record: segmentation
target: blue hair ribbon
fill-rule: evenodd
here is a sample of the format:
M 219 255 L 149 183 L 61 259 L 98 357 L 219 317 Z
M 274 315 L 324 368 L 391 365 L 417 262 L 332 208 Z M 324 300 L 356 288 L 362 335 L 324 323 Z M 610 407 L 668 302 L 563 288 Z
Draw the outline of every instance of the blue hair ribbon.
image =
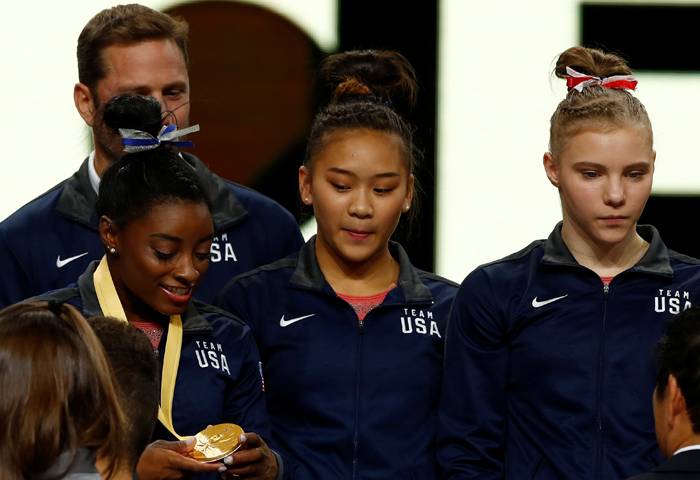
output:
M 163 126 L 156 137 L 144 131 L 133 129 L 124 129 L 120 128 L 119 132 L 122 137 L 122 143 L 124 147 L 124 152 L 129 153 L 141 152 L 154 149 L 162 144 L 166 144 L 178 147 L 190 147 L 194 144 L 190 141 L 175 140 L 185 135 L 201 130 L 198 124 L 179 130 L 178 130 L 175 124 L 162 125 Z

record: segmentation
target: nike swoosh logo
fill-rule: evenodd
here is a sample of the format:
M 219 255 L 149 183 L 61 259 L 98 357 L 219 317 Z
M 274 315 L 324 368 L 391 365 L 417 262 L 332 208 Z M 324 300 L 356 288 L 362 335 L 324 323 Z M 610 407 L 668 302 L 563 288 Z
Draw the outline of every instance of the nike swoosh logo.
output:
M 56 260 L 56 266 L 57 268 L 61 268 L 75 260 L 80 258 L 88 254 L 88 252 L 84 252 L 84 253 L 71 257 L 62 260 L 59 255 Z
M 536 296 L 532 301 L 532 306 L 535 308 L 539 308 L 562 299 L 568 296 L 568 294 L 565 295 L 545 300 L 539 301 L 538 300 Z
M 284 314 L 280 320 L 280 326 L 282 327 L 286 327 L 292 324 L 307 318 L 314 316 L 316 314 L 311 314 L 303 316 L 294 318 L 285 321 Z

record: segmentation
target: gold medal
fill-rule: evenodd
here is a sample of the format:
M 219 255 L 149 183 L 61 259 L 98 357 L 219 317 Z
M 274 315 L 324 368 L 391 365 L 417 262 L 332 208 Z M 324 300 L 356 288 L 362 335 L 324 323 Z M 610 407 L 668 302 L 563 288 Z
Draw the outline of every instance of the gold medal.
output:
M 205 463 L 214 462 L 223 459 L 237 450 L 240 446 L 240 435 L 244 433 L 240 426 L 230 423 L 224 423 L 210 426 L 195 435 L 196 444 L 190 456 L 196 460 Z

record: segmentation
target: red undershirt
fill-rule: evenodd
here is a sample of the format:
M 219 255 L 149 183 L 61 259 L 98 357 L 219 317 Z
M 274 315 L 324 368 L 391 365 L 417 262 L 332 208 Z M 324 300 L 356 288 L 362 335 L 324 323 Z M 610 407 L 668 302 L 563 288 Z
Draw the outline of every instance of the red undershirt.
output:
M 607 277 L 600 276 L 601 280 L 605 286 L 608 286 L 611 282 L 614 277 L 615 276 L 605 276 Z
M 335 293 L 338 297 L 346 301 L 354 310 L 359 320 L 363 321 L 368 313 L 382 303 L 385 299 L 387 295 L 395 286 L 393 283 L 387 290 L 379 293 L 366 296 L 357 296 Z
M 155 322 L 134 321 L 130 322 L 147 336 L 151 343 L 153 349 L 155 352 L 158 348 L 164 329 L 159 323 Z

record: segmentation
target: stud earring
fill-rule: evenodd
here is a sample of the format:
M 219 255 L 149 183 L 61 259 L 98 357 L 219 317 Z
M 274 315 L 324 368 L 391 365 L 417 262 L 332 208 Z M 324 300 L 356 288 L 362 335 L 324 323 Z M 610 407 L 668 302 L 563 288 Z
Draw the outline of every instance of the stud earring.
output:
M 116 255 L 117 251 L 116 248 L 112 247 L 109 247 L 108 250 L 110 254 L 115 255 Z

